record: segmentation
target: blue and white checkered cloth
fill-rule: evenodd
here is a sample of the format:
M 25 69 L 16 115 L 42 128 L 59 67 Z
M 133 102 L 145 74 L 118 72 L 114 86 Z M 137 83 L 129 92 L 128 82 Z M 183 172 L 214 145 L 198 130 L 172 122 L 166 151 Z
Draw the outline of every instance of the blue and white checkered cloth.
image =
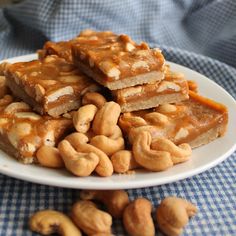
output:
M 100 30 L 109 29 L 119 33 L 126 33 L 136 40 L 143 40 L 148 42 L 152 45 L 159 46 L 163 49 L 166 59 L 188 67 L 205 75 L 222 86 L 235 98 L 236 94 L 236 68 L 236 0 L 203 0 L 199 1 L 195 0 L 135 1 L 130 0 L 116 1 L 95 0 L 91 1 L 61 0 L 54 1 L 43 0 L 39 1 L 25 1 L 18 5 L 0 10 L 0 59 L 34 52 L 38 48 L 42 47 L 43 43 L 47 40 L 59 41 L 73 37 L 82 29 L 89 28 Z M 184 231 L 184 235 L 236 235 L 236 165 L 234 152 L 229 158 L 219 165 L 203 173 L 181 181 L 156 187 L 128 190 L 131 199 L 139 197 L 145 197 L 151 200 L 155 206 L 166 196 L 173 195 L 185 198 L 196 204 L 199 210 L 197 214 L 189 223 Z M 28 218 L 34 212 L 40 209 L 50 208 L 68 213 L 73 202 L 79 198 L 79 190 L 66 189 L 35 184 L 13 179 L 0 174 L 0 236 L 14 235 L 19 236 L 36 235 L 28 230 Z M 120 221 L 116 220 L 113 224 L 113 234 L 118 235 L 126 235 Z M 218 61 L 205 56 L 188 52 L 192 51 L 218 59 Z

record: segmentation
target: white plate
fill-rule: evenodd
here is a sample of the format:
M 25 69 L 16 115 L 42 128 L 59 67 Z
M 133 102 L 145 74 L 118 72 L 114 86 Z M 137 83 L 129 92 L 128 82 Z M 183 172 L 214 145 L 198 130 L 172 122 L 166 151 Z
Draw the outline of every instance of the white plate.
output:
M 13 158 L 2 152 L 0 152 L 0 173 L 16 178 L 36 183 L 69 188 L 82 189 L 123 189 L 145 187 L 159 185 L 177 181 L 197 174 L 205 171 L 215 166 L 227 158 L 236 148 L 236 127 L 234 123 L 236 120 L 236 102 L 226 91 L 214 82 L 202 75 L 185 67 L 169 62 L 168 62 L 173 70 L 184 73 L 186 77 L 196 81 L 199 86 L 199 93 L 224 104 L 229 108 L 229 123 L 228 130 L 225 136 L 194 150 L 190 161 L 177 165 L 166 171 L 157 173 L 140 171 L 132 175 L 121 175 L 115 174 L 110 177 L 97 177 L 93 176 L 89 177 L 75 177 L 66 171 L 62 171 L 45 168 L 35 165 L 24 165 L 18 162 Z M 37 56 L 34 54 L 12 58 L 8 60 L 9 62 L 26 61 L 34 59 Z

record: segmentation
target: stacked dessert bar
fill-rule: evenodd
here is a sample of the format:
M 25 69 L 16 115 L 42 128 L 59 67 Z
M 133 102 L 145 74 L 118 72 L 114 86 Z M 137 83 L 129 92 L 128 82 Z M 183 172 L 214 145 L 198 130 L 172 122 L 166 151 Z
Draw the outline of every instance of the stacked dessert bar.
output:
M 0 148 L 19 159 L 25 163 L 35 162 L 35 153 L 40 146 L 45 145 L 55 146 L 68 132 L 73 132 L 72 119 L 72 113 L 81 106 L 81 99 L 87 92 L 106 91 L 105 95 L 120 105 L 122 113 L 118 123 L 128 141 L 127 147 L 132 144 L 133 137 L 141 130 L 145 130 L 152 134 L 152 138 L 161 137 L 167 138 L 177 145 L 186 142 L 195 147 L 205 144 L 224 134 L 226 130 L 228 119 L 227 108 L 223 105 L 203 97 L 196 93 L 197 87 L 196 83 L 186 80 L 182 74 L 173 72 L 165 62 L 162 52 L 158 49 L 152 49 L 145 43 L 138 44 L 126 35 L 117 35 L 110 31 L 100 32 L 85 30 L 72 40 L 63 42 L 47 42 L 42 49 L 38 51 L 39 59 L 29 62 L 21 62 L 12 64 L 4 63 L 0 65 L 0 84 L 1 88 L 0 113 Z
M 177 102 L 188 98 L 188 88 L 186 80 L 182 77 L 170 73 L 166 67 L 164 57 L 159 49 L 150 49 L 146 43 L 136 44 L 128 35 L 117 35 L 111 32 L 96 32 L 87 30 L 81 33 L 76 42 L 72 46 L 72 57 L 75 65 L 84 73 L 92 78 L 100 84 L 108 88 L 111 92 L 115 101 L 121 106 L 122 112 L 151 108 L 160 105 L 158 104 Z
M 64 59 L 54 55 L 50 55 L 40 60 L 36 60 L 28 62 L 22 62 L 11 64 L 5 63 L 1 64 L 0 71 L 2 75 L 0 83 L 1 88 L 0 111 L 0 148 L 11 155 L 15 156 L 19 160 L 24 163 L 31 163 L 37 161 L 35 156 L 36 152 L 41 145 L 55 146 L 68 132 L 73 131 L 73 126 L 70 112 L 79 108 L 81 104 L 81 98 L 86 92 L 97 91 L 101 88 L 97 83 L 83 74 L 73 65 Z

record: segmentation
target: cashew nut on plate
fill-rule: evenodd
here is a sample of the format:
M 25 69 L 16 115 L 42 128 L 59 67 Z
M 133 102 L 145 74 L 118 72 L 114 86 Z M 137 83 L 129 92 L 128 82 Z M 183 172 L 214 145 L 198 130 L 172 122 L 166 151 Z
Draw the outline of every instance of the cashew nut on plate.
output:
M 75 150 L 72 146 L 67 140 L 64 140 L 59 143 L 58 148 L 61 155 L 64 161 L 66 168 L 75 175 L 80 176 L 89 176 L 95 169 L 99 162 L 99 158 L 95 153 L 91 152 L 84 153 L 75 151 Z
M 187 161 L 190 157 L 192 153 L 192 151 L 191 147 L 188 143 L 184 143 L 177 146 L 171 141 L 165 138 L 157 138 L 153 140 L 151 145 L 152 149 L 169 152 L 171 154 L 171 158 L 174 164 L 176 164 Z
M 96 173 L 101 176 L 111 176 L 113 172 L 113 167 L 111 161 L 107 155 L 104 152 L 90 144 L 86 143 L 88 142 L 88 137 L 84 134 L 75 132 L 69 135 L 65 138 L 76 150 L 77 152 L 86 153 L 91 153 L 91 152 L 95 154 L 99 157 L 99 162 L 95 169 Z
M 120 105 L 112 101 L 110 102 L 106 102 L 103 107 L 100 108 L 97 112 L 93 121 L 92 130 L 98 135 L 104 135 L 109 137 L 110 136 L 114 133 L 117 123 L 121 110 Z
M 62 213 L 52 210 L 44 210 L 37 212 L 31 216 L 29 223 L 30 229 L 43 235 L 49 235 L 54 233 L 58 233 L 63 236 L 82 236 L 82 234 L 80 231 L 72 221 L 71 219 Z
M 92 122 L 97 111 L 97 107 L 96 106 L 92 104 L 87 104 L 89 105 L 85 105 L 79 108 L 78 111 L 73 114 L 73 123 L 76 130 L 81 133 L 85 133 L 89 130 L 90 126 L 91 121 Z
M 80 198 L 83 200 L 97 200 L 103 203 L 106 207 L 108 211 L 112 216 L 116 218 L 120 218 L 122 215 L 125 208 L 129 203 L 129 200 L 127 192 L 123 190 L 82 190 L 80 193 Z
M 135 160 L 133 156 L 132 151 L 128 150 L 121 150 L 115 153 L 111 156 L 111 161 L 113 165 L 114 171 L 117 173 L 125 173 L 130 170 L 136 169 L 137 168 L 141 166 L 135 161 Z
M 126 129 L 130 128 L 130 127 L 132 123 L 132 127 L 138 127 L 147 125 L 147 122 L 141 117 L 133 115 L 130 112 L 126 112 L 121 115 L 119 119 L 119 123 L 122 127 L 126 127 Z
M 144 116 L 146 120 L 152 123 L 152 124 L 159 125 L 166 125 L 168 122 L 168 118 L 167 116 L 157 112 L 150 112 L 152 113 L 148 113 Z
M 149 132 L 151 135 L 151 137 L 157 137 L 159 132 L 159 130 L 157 126 L 151 125 L 144 125 L 146 126 L 135 127 L 131 128 L 128 133 L 128 139 L 131 144 L 133 144 L 135 138 L 137 137 L 138 133 L 139 133 L 143 131 Z
M 74 204 L 71 211 L 71 217 L 77 226 L 84 232 L 89 235 L 93 235 L 99 233 L 111 233 L 112 217 L 107 213 L 98 209 L 94 203 L 90 201 L 82 200 Z
M 123 216 L 123 223 L 126 230 L 130 236 L 154 236 L 155 234 L 155 228 L 151 214 L 152 208 L 151 202 L 148 200 L 144 198 L 141 198 L 137 199 L 132 202 L 125 208 Z
M 107 102 L 104 96 L 99 93 L 95 92 L 88 92 L 83 96 L 82 101 L 82 105 L 92 104 L 94 105 L 99 109 Z
M 173 166 L 173 162 L 172 162 L 170 153 L 165 151 L 161 151 L 153 150 L 150 148 L 152 140 L 151 135 L 149 132 L 143 131 L 139 133 L 138 133 L 135 139 L 134 140 L 133 146 L 132 148 L 134 157 L 137 163 L 143 167 L 149 170 L 154 171 L 162 171 L 167 169 Z
M 43 166 L 53 168 L 62 168 L 65 166 L 62 158 L 60 154 L 58 149 L 54 147 L 50 146 L 48 146 L 44 145 L 40 147 L 37 152 L 36 155 L 38 162 Z
M 183 227 L 188 223 L 190 217 L 194 216 L 196 214 L 197 210 L 196 206 L 184 199 L 175 197 L 166 197 L 160 204 L 157 208 L 156 212 L 158 227 L 159 225 L 160 230 L 169 236 L 176 236 L 180 235 L 183 231 Z
M 124 149 L 125 143 L 122 135 L 122 131 L 120 130 L 119 126 L 116 125 L 114 131 L 114 133 L 110 136 L 108 137 L 104 135 L 99 135 L 95 136 L 90 140 L 90 144 L 91 144 L 101 150 L 109 156 L 120 150 Z

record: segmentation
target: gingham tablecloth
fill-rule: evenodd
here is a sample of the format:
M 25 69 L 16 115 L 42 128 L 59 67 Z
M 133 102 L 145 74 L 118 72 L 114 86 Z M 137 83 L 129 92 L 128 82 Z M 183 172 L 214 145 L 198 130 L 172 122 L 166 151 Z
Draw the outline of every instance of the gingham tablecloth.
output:
M 174 22 L 179 22 L 180 13 L 176 6 L 180 4 L 185 13 L 184 17 L 195 15 L 191 21 L 196 27 L 203 15 L 202 11 L 206 8 L 207 15 L 213 16 L 207 25 L 208 29 L 216 28 L 228 19 L 233 23 L 232 16 L 235 11 L 235 1 L 183 1 L 150 1 L 148 5 L 142 5 L 140 0 L 132 9 L 132 1 L 126 1 L 124 6 L 120 2 L 107 1 L 107 7 L 102 8 L 102 1 L 92 1 L 90 9 L 87 1 L 82 1 L 60 1 L 31 1 L 31 5 L 22 5 L 0 11 L 0 58 L 8 57 L 33 52 L 42 45 L 46 39 L 59 40 L 72 37 L 83 28 L 91 27 L 98 29 L 108 28 L 113 30 L 131 34 L 134 38 L 146 40 L 154 46 L 166 44 L 185 48 L 196 52 L 196 47 L 191 47 L 189 39 L 181 38 L 176 31 L 181 29 L 179 24 Z M 145 197 L 151 200 L 154 206 L 158 205 L 161 199 L 170 195 L 186 198 L 197 205 L 198 211 L 197 215 L 191 219 L 184 231 L 184 235 L 236 235 L 236 175 L 235 152 L 227 160 L 215 167 L 203 173 L 187 179 L 166 185 L 137 189 L 128 190 L 130 198 Z M 0 236 L 15 235 L 19 236 L 36 235 L 28 230 L 28 217 L 37 210 L 50 208 L 68 213 L 72 204 L 79 198 L 79 190 L 66 189 L 35 184 L 14 179 L 0 174 Z M 167 46 L 162 46 L 166 59 L 188 67 L 205 75 L 216 82 L 224 88 L 235 98 L 236 94 L 236 69 L 211 58 Z M 223 61 L 235 66 L 235 41 L 229 39 L 235 38 L 235 31 L 230 33 L 228 39 L 220 37 L 218 43 L 229 41 L 228 50 L 223 55 L 221 50 L 215 51 L 214 55 Z M 149 28 L 144 28 L 145 24 L 149 25 L 156 19 L 149 20 L 154 16 L 154 12 L 166 15 L 168 11 L 174 13 L 169 15 L 168 21 L 174 20 L 172 29 L 166 29 L 164 21 L 157 30 L 160 34 L 150 35 Z M 118 235 L 126 235 L 119 220 L 113 222 L 113 234 Z M 64 16 L 74 12 L 81 13 L 77 21 Z M 202 44 L 199 50 L 202 54 L 206 52 L 203 48 L 208 48 L 205 43 L 207 38 L 196 43 Z M 95 13 L 91 15 L 92 9 L 99 9 L 101 14 Z M 135 18 L 137 14 L 143 17 L 143 26 L 139 17 Z M 109 11 L 109 7 L 113 9 L 115 5 L 116 11 Z M 204 28 L 195 27 L 196 31 Z M 149 16 L 145 15 L 146 11 L 150 12 Z M 215 7 L 221 3 L 221 8 Z M 155 37 L 161 39 L 155 42 Z M 174 32 L 176 36 L 176 41 L 173 37 Z M 101 17 L 105 13 L 107 18 Z M 76 6 L 80 3 L 80 9 Z M 219 18 L 223 13 L 224 17 Z M 195 46 L 198 44 L 192 42 Z

